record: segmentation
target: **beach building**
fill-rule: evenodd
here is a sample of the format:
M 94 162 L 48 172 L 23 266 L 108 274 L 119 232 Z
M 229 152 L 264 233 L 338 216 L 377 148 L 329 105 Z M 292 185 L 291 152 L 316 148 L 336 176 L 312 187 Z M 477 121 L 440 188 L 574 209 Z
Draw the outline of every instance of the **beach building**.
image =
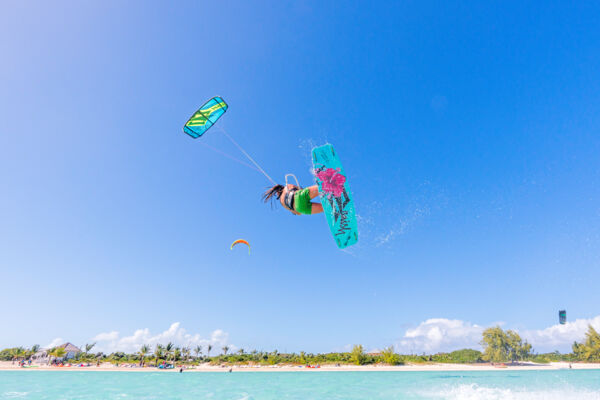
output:
M 48 356 L 48 349 L 41 349 L 32 355 L 31 359 L 34 361 L 43 362 L 47 362 Z
M 61 358 L 66 360 L 74 358 L 78 354 L 82 352 L 78 347 L 69 342 L 68 342 L 56 347 L 65 349 L 65 356 Z M 31 356 L 32 360 L 42 364 L 47 364 L 50 360 L 49 351 L 52 349 L 41 349 Z
M 64 349 L 66 353 L 64 357 L 66 359 L 71 359 L 75 357 L 78 354 L 82 352 L 78 347 L 69 342 L 65 343 L 57 347 Z

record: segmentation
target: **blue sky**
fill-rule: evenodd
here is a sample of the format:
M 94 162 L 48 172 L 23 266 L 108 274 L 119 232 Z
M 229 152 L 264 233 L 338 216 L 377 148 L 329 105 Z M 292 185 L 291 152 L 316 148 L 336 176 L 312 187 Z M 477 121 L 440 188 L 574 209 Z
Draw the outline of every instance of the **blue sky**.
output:
M 396 343 L 429 318 L 440 318 L 480 326 L 500 323 L 523 332 L 546 329 L 557 323 L 557 311 L 565 307 L 571 320 L 597 317 L 600 241 L 600 37 L 598 4 L 557 2 L 393 2 L 178 2 L 176 6 L 164 3 L 107 1 L 87 4 L 8 2 L 0 16 L 0 185 L 0 259 L 4 328 L 0 333 L 0 346 L 44 344 L 58 337 L 80 344 L 109 331 L 125 336 L 143 328 L 160 334 L 177 321 L 191 334 L 206 338 L 219 329 L 238 348 L 331 351 L 357 342 L 373 348 Z M 280 182 L 286 173 L 296 173 L 302 185 L 311 185 L 310 148 L 332 142 L 348 174 L 360 223 L 360 242 L 346 253 L 336 249 L 323 216 L 297 217 L 259 202 L 268 181 L 261 175 L 214 152 L 183 134 L 180 128 L 195 108 L 214 95 L 222 95 L 231 107 L 219 123 Z M 201 140 L 229 154 L 243 156 L 214 128 Z M 243 249 L 229 250 L 231 241 L 244 237 L 253 244 L 250 257 Z

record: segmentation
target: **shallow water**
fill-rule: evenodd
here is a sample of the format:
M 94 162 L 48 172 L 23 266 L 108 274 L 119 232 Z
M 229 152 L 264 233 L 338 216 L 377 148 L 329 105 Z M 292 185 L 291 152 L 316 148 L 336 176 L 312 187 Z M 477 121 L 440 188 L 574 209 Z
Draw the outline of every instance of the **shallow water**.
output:
M 600 399 L 600 370 L 557 370 L 551 371 L 490 371 L 468 372 L 267 372 L 202 373 L 142 372 L 64 371 L 0 371 L 0 399 L 203 399 L 218 400 L 289 399 L 293 400 L 356 399 L 450 399 L 454 400 L 497 399 L 577 399 L 581 400 Z

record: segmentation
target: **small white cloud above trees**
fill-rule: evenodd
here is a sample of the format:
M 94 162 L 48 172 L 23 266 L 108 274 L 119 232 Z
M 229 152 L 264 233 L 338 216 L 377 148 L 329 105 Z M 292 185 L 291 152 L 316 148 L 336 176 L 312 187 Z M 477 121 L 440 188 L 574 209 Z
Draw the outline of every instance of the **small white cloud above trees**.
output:
M 218 329 L 212 332 L 209 338 L 205 338 L 198 334 L 190 334 L 181 326 L 179 322 L 175 322 L 166 330 L 160 333 L 152 334 L 148 328 L 140 329 L 136 330 L 132 335 L 126 336 L 122 336 L 116 331 L 101 333 L 91 339 L 92 342 L 97 342 L 95 350 L 106 353 L 119 352 L 133 353 L 138 351 L 142 345 L 147 344 L 152 348 L 157 344 L 165 344 L 171 342 L 178 346 L 189 346 L 194 347 L 199 345 L 206 349 L 206 345 L 212 345 L 214 354 L 227 344 L 231 348 L 235 347 L 229 343 L 227 333 Z
M 480 343 L 484 327 L 460 320 L 453 320 L 442 318 L 432 318 L 420 323 L 417 327 L 406 331 L 403 337 L 396 345 L 396 351 L 403 353 L 412 353 L 416 354 L 425 353 L 447 352 L 465 348 L 481 349 Z

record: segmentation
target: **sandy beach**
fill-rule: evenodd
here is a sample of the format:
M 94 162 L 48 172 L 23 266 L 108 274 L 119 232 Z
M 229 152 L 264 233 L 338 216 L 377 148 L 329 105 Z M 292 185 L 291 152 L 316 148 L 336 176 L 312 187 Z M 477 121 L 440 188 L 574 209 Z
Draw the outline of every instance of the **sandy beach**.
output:
M 250 365 L 218 366 L 206 364 L 185 368 L 183 372 L 229 372 L 230 368 L 234 372 L 238 371 L 253 372 L 293 372 L 346 371 L 453 371 L 491 371 L 514 370 L 554 370 L 569 369 L 569 362 L 553 362 L 548 364 L 522 363 L 515 365 L 496 366 L 489 364 L 443 364 L 439 363 L 423 364 L 410 364 L 397 366 L 371 365 L 356 366 L 352 365 L 324 365 L 317 368 L 308 368 L 304 366 L 283 365 L 265 366 Z M 52 367 L 45 365 L 35 365 L 31 368 L 24 368 L 10 362 L 2 361 L 0 365 L 0 370 L 45 371 L 111 371 L 134 372 L 151 372 L 179 373 L 179 368 L 164 370 L 153 367 L 123 366 L 117 367 L 109 363 L 104 363 L 99 366 L 82 367 L 78 365 L 58 367 Z M 600 363 L 570 363 L 572 369 L 600 369 Z

